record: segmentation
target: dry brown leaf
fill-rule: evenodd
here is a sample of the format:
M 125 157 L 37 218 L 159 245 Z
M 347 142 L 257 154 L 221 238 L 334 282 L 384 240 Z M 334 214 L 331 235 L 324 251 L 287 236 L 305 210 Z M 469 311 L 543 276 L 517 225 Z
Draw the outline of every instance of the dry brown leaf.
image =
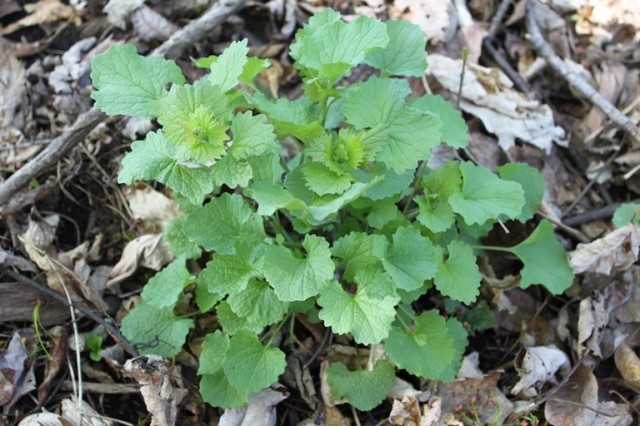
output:
M 54 23 L 60 20 L 69 20 L 76 17 L 76 12 L 74 8 L 57 0 L 41 0 L 36 3 L 29 3 L 24 6 L 25 11 L 29 14 L 23 18 L 3 28 L 0 28 L 0 35 L 10 34 L 22 28 L 30 26 Z
M 134 11 L 142 6 L 145 0 L 111 0 L 103 7 L 103 12 L 107 14 L 107 18 L 110 23 L 119 28 L 124 30 L 126 26 L 126 21 Z
M 525 354 L 516 369 L 520 377 L 520 381 L 515 385 L 511 391 L 512 394 L 518 394 L 521 392 L 530 397 L 539 394 L 536 388 L 548 382 L 555 382 L 555 376 L 558 371 L 566 373 L 570 367 L 569 359 L 566 354 L 553 345 L 546 346 L 530 347 L 525 349 Z
M 33 363 L 29 361 L 29 354 L 36 349 L 36 341 L 33 335 L 33 330 L 17 330 L 13 334 L 8 346 L 6 349 L 0 349 L 0 406 L 4 407 L 5 413 L 25 394 L 35 389 L 35 377 L 33 371 Z
M 136 238 L 128 243 L 124 249 L 121 258 L 111 271 L 107 285 L 109 287 L 115 285 L 125 279 L 134 274 L 139 267 L 144 267 L 159 271 L 174 258 L 167 245 L 162 238 L 162 234 L 147 234 Z
M 394 399 L 391 412 L 388 420 L 392 425 L 411 426 L 433 426 L 438 425 L 442 415 L 441 405 L 443 401 L 438 397 L 433 397 L 428 403 L 423 405 L 423 410 L 421 411 L 419 402 L 415 397 L 407 396 L 401 400 Z
M 513 89 L 513 83 L 498 69 L 488 68 L 473 64 L 467 64 L 461 94 L 460 106 L 462 110 L 479 118 L 487 130 L 497 136 L 500 146 L 506 151 L 515 144 L 515 138 L 520 139 L 550 153 L 554 141 L 557 145 L 566 146 L 565 134 L 562 128 L 555 126 L 552 111 L 547 105 L 543 105 L 536 101 L 527 99 L 521 94 Z M 430 54 L 427 74 L 432 76 L 447 90 L 453 93 L 458 92 L 463 65 L 462 60 L 455 60 L 442 55 Z
M 595 377 L 589 367 L 581 363 L 572 374 L 568 380 L 564 382 L 546 402 L 544 414 L 547 421 L 552 425 L 559 426 L 591 425 L 606 426 L 626 426 L 632 424 L 633 420 L 626 405 L 615 403 L 611 401 L 601 403 L 598 398 L 598 384 Z
M 181 214 L 178 204 L 170 198 L 148 186 L 141 189 L 131 187 L 126 196 L 131 212 L 133 218 L 145 221 L 151 221 L 157 224 L 162 231 L 170 221 Z
M 447 42 L 454 36 L 456 28 L 456 19 L 453 6 L 449 0 L 396 0 L 391 13 L 394 19 L 402 18 L 410 21 L 419 26 L 423 31 L 427 40 L 436 43 Z
M 84 401 L 79 404 L 75 398 L 71 399 L 64 399 L 62 402 L 62 409 L 61 420 L 70 422 L 66 424 L 74 425 L 99 426 L 113 426 L 114 423 L 106 417 L 102 416 Z
M 46 412 L 48 413 L 38 413 L 29 415 L 21 420 L 18 426 L 73 426 L 73 424 L 67 420 L 56 414 Z
M 52 244 L 60 218 L 55 214 L 41 219 L 34 219 L 30 218 L 28 228 L 19 238 L 23 245 L 26 252 L 32 261 L 42 270 L 46 273 L 48 286 L 65 297 L 69 296 L 73 302 L 82 304 L 95 310 L 102 311 L 106 309 L 106 304 L 101 296 L 101 292 L 106 286 L 106 277 L 100 269 L 99 276 L 93 277 L 93 270 L 87 263 L 86 258 L 88 254 L 89 245 L 87 241 L 69 252 L 57 253 Z
M 578 325 L 578 338 L 576 351 L 580 357 L 587 351 L 598 357 L 602 357 L 602 353 L 600 345 L 602 338 L 602 331 L 607 325 L 609 321 L 608 315 L 605 309 L 603 300 L 594 300 L 591 296 L 580 301 Z
M 275 406 L 288 397 L 288 394 L 285 388 L 279 387 L 281 389 L 275 390 L 268 388 L 256 393 L 250 395 L 248 404 L 243 407 L 225 410 L 219 421 L 218 426 L 275 426 L 277 421 Z
M 630 346 L 626 342 L 622 341 L 615 351 L 614 358 L 616 366 L 626 383 L 633 387 L 638 391 L 640 391 L 640 358 Z
M 452 423 L 458 415 L 461 406 L 463 411 L 476 413 L 479 424 L 503 424 L 505 420 L 513 411 L 514 405 L 502 392 L 498 386 L 498 381 L 501 373 L 491 372 L 481 378 L 469 378 L 449 383 L 439 383 L 437 388 L 433 392 L 432 398 L 439 397 L 442 401 L 442 422 L 446 425 Z
M 180 28 L 169 21 L 163 16 L 154 10 L 145 5 L 144 5 L 132 12 L 131 19 L 136 33 L 139 34 L 142 39 L 148 41 L 154 40 L 163 41 L 169 38 L 174 33 Z
M 0 146 L 5 147 L 9 144 L 14 144 L 22 139 L 22 133 L 25 123 L 25 114 L 27 109 L 26 74 L 24 64 L 13 55 L 0 52 L 0 62 L 2 65 L 0 68 Z M 0 151 L 0 164 L 10 165 L 29 158 L 38 147 L 32 147 L 29 149 L 25 149 L 15 151 L 11 150 Z
M 159 356 L 149 355 L 128 360 L 125 364 L 124 369 L 125 374 L 135 379 L 141 386 L 140 390 L 148 410 L 152 417 L 151 426 L 171 426 L 175 425 L 178 409 L 178 405 L 188 391 L 182 387 L 179 368 L 170 364 Z
M 49 331 L 49 334 L 52 338 L 53 347 L 50 352 L 51 356 L 47 358 L 45 366 L 45 375 L 42 381 L 38 387 L 38 401 L 43 405 L 49 394 L 52 382 L 59 372 L 61 368 L 66 367 L 66 363 L 68 352 L 68 335 L 64 327 L 56 326 Z
M 638 253 L 640 246 L 640 232 L 637 225 L 631 223 L 614 231 L 599 239 L 587 244 L 579 244 L 576 249 L 570 255 L 570 263 L 575 273 L 592 272 L 609 275 L 614 271 L 621 271 L 626 270 L 638 260 Z

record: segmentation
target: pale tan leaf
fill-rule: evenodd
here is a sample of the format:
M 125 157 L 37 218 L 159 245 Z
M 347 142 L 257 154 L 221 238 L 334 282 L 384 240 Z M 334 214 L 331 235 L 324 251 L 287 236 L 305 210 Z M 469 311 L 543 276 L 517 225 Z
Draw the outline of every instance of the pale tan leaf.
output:
M 515 366 L 520 376 L 520 380 L 513 388 L 511 393 L 516 394 L 523 392 L 530 397 L 538 394 L 536 387 L 551 381 L 555 381 L 555 376 L 558 371 L 567 371 L 570 366 L 569 359 L 566 354 L 553 345 L 546 346 L 530 347 L 525 349 L 525 354 L 519 366 Z
M 632 424 L 632 418 L 626 405 L 615 403 L 611 401 L 601 403 L 598 399 L 598 385 L 595 377 L 589 367 L 583 363 L 577 367 L 568 380 L 563 383 L 546 402 L 544 415 L 547 421 L 552 425 L 559 426 L 591 425 L 606 426 L 626 426 Z
M 634 263 L 638 260 L 638 251 L 640 247 L 640 232 L 637 225 L 631 223 L 614 231 L 599 239 L 587 244 L 579 244 L 576 249 L 570 255 L 569 261 L 575 273 L 592 272 L 609 275 L 614 271 L 621 271 L 626 270 Z

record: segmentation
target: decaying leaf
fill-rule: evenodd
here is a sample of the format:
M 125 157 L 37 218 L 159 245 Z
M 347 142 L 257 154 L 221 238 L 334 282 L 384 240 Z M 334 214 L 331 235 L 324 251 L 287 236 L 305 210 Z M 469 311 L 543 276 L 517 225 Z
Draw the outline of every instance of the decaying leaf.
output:
M 0 35 L 10 34 L 18 30 L 29 26 L 46 24 L 55 22 L 66 19 L 71 19 L 75 17 L 76 13 L 74 8 L 58 0 L 41 0 L 35 3 L 29 3 L 24 6 L 25 10 L 29 14 L 23 18 L 5 27 L 0 29 Z
M 131 215 L 136 219 L 153 223 L 157 228 L 159 232 L 142 235 L 132 240 L 125 246 L 121 258 L 111 272 L 108 284 L 110 286 L 114 285 L 134 274 L 139 267 L 144 267 L 159 271 L 174 258 L 162 236 L 162 231 L 169 222 L 181 213 L 176 202 L 149 187 L 142 189 L 131 188 L 127 195 Z
M 45 374 L 44 378 L 38 387 L 38 400 L 40 403 L 44 403 L 50 392 L 51 385 L 61 368 L 65 367 L 68 353 L 68 335 L 64 327 L 59 326 L 55 326 L 48 332 L 52 337 L 53 348 L 50 350 L 51 357 L 46 359 Z
M 433 426 L 438 425 L 442 415 L 442 402 L 441 398 L 437 397 L 432 398 L 427 405 L 425 403 L 421 411 L 419 402 L 415 397 L 407 396 L 400 401 L 394 400 L 391 412 L 389 416 L 389 423 L 395 425 L 410 426 Z
M 276 425 L 277 417 L 275 409 L 276 405 L 288 397 L 288 394 L 285 388 L 280 387 L 276 390 L 269 388 L 263 390 L 250 396 L 248 404 L 243 407 L 226 410 L 220 419 L 218 426 L 272 426 Z
M 575 370 L 567 381 L 563 383 L 547 401 L 544 414 L 547 421 L 556 426 L 592 425 L 605 426 L 624 426 L 632 424 L 633 420 L 626 405 L 613 403 L 612 401 L 600 402 L 598 398 L 598 384 L 594 375 L 588 366 L 581 364 Z
M 80 404 L 74 399 L 64 399 L 62 402 L 62 411 L 60 420 L 64 422 L 65 426 L 68 424 L 73 425 L 102 426 L 113 426 L 114 423 L 106 417 L 102 416 L 83 400 Z
M 569 359 L 566 354 L 553 345 L 548 346 L 530 347 L 525 349 L 525 354 L 520 362 L 520 366 L 516 368 L 520 376 L 520 380 L 513 388 L 511 393 L 516 394 L 523 392 L 529 396 L 534 396 L 538 394 L 536 386 L 540 386 L 545 383 L 555 381 L 555 375 L 558 371 L 566 373 L 570 366 Z
M 460 411 L 467 413 L 474 412 L 480 424 L 503 424 L 505 420 L 513 411 L 514 405 L 503 393 L 498 386 L 498 382 L 501 373 L 493 371 L 480 378 L 469 378 L 462 380 L 457 380 L 451 383 L 440 383 L 434 390 L 430 401 L 434 401 L 434 397 L 439 397 L 442 402 L 441 406 L 442 416 L 441 420 L 445 424 L 464 424 L 453 421 L 460 418 Z
M 618 370 L 628 385 L 640 391 L 640 358 L 630 346 L 626 342 L 622 341 L 616 349 L 614 357 L 615 363 Z
M 5 412 L 14 405 L 17 400 L 27 393 L 35 389 L 35 378 L 33 370 L 33 364 L 28 361 L 28 351 L 35 350 L 36 342 L 32 331 L 18 330 L 14 332 L 7 348 L 0 350 L 0 405 L 4 407 Z
M 120 29 L 125 29 L 127 20 L 133 12 L 144 4 L 144 0 L 109 0 L 108 4 L 102 10 L 107 13 L 109 22 Z
M 65 297 L 67 293 L 73 302 L 83 304 L 95 310 L 102 311 L 107 307 L 100 294 L 106 285 L 106 276 L 101 269 L 99 275 L 94 277 L 94 271 L 87 263 L 87 257 L 90 245 L 86 242 L 67 252 L 57 253 L 52 244 L 56 234 L 56 230 L 60 220 L 58 215 L 52 215 L 44 218 L 30 218 L 28 228 L 19 238 L 31 260 L 42 270 L 46 273 L 48 286 Z
M 396 12 L 391 14 L 394 19 L 406 19 L 418 25 L 425 34 L 425 38 L 430 41 L 435 43 L 448 41 L 453 37 L 456 27 L 456 19 L 453 7 L 450 1 L 436 0 L 396 0 L 394 4 Z
M 579 310 L 577 352 L 579 356 L 583 355 L 586 350 L 601 358 L 602 356 L 600 345 L 602 338 L 602 331 L 606 326 L 609 320 L 608 312 L 605 309 L 603 300 L 595 300 L 591 297 L 581 300 Z
M 140 390 L 148 410 L 152 417 L 151 426 L 171 426 L 175 425 L 177 415 L 178 405 L 188 391 L 182 387 L 179 368 L 170 364 L 160 357 L 153 355 L 149 355 L 128 360 L 125 364 L 124 369 L 125 374 L 135 379 L 141 386 Z
M 615 230 L 601 238 L 587 244 L 579 244 L 576 249 L 569 256 L 570 264 L 575 273 L 592 272 L 609 275 L 614 271 L 620 271 L 627 270 L 634 263 L 638 260 L 638 253 L 640 249 L 640 231 L 637 225 L 630 223 L 625 226 Z
M 549 154 L 553 143 L 566 147 L 565 132 L 561 127 L 555 126 L 552 112 L 549 107 L 534 100 L 529 100 L 513 89 L 513 83 L 499 69 L 483 67 L 475 64 L 467 64 L 461 94 L 460 109 L 479 118 L 488 132 L 497 135 L 500 146 L 506 151 L 514 145 L 516 138 L 536 146 Z M 457 94 L 460 84 L 460 76 L 463 71 L 463 60 L 455 60 L 442 55 L 431 54 L 427 74 L 432 76 L 447 90 Z
M 180 28 L 159 14 L 159 13 L 147 6 L 143 5 L 132 13 L 131 20 L 136 32 L 140 35 L 142 39 L 147 41 L 154 40 L 158 40 L 163 41 L 167 39 Z

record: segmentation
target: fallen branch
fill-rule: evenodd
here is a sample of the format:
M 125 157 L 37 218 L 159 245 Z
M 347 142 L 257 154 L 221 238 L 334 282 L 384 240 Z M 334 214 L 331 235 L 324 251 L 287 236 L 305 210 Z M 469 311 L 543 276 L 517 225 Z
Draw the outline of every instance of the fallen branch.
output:
M 579 74 L 571 70 L 566 64 L 553 50 L 544 38 L 536 21 L 535 12 L 533 5 L 533 0 L 527 0 L 525 17 L 527 30 L 529 34 L 529 40 L 536 51 L 541 57 L 575 89 L 588 99 L 596 106 L 614 123 L 628 133 L 636 142 L 640 143 L 640 129 L 623 113 L 606 99 L 598 92 Z
M 34 178 L 38 176 L 55 164 L 76 145 L 85 138 L 90 131 L 105 119 L 106 115 L 94 107 L 81 114 L 70 128 L 57 137 L 42 151 L 0 185 L 0 205 L 6 205 L 11 197 L 24 187 Z M 215 4 L 203 15 L 175 33 L 161 45 L 152 52 L 153 55 L 168 56 L 173 57 L 178 56 L 187 48 L 210 34 L 211 29 L 223 23 L 227 17 L 241 8 L 244 4 L 245 0 L 222 0 Z

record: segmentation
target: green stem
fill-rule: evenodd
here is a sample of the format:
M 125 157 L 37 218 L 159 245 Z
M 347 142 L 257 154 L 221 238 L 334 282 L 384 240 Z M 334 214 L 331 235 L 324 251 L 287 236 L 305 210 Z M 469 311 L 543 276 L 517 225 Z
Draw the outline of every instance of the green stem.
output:
M 407 212 L 409 207 L 409 206 L 417 191 L 417 188 L 422 179 L 426 165 L 426 161 L 423 161 L 420 165 L 416 174 L 416 178 L 414 182 L 411 194 L 409 195 L 405 204 L 402 211 L 405 216 Z
M 513 249 L 509 248 L 502 247 L 496 246 L 476 245 L 470 245 L 471 248 L 479 250 L 498 251 L 502 252 L 513 253 Z
M 462 48 L 462 69 L 460 77 L 458 92 L 457 94 L 456 109 L 460 109 L 461 94 L 464 80 L 466 65 L 467 60 L 469 51 L 467 47 Z
M 269 332 L 271 335 L 268 341 L 265 345 L 267 347 L 271 346 L 271 345 L 273 341 L 280 331 L 289 318 L 291 314 L 288 314 L 278 325 L 275 330 L 270 330 Z
M 397 315 L 398 320 L 402 323 L 403 327 L 408 333 L 412 333 L 413 331 L 410 326 L 406 322 L 400 315 Z M 398 305 L 398 309 L 403 311 L 406 315 L 413 318 L 414 316 L 412 313 L 403 306 L 402 305 Z

